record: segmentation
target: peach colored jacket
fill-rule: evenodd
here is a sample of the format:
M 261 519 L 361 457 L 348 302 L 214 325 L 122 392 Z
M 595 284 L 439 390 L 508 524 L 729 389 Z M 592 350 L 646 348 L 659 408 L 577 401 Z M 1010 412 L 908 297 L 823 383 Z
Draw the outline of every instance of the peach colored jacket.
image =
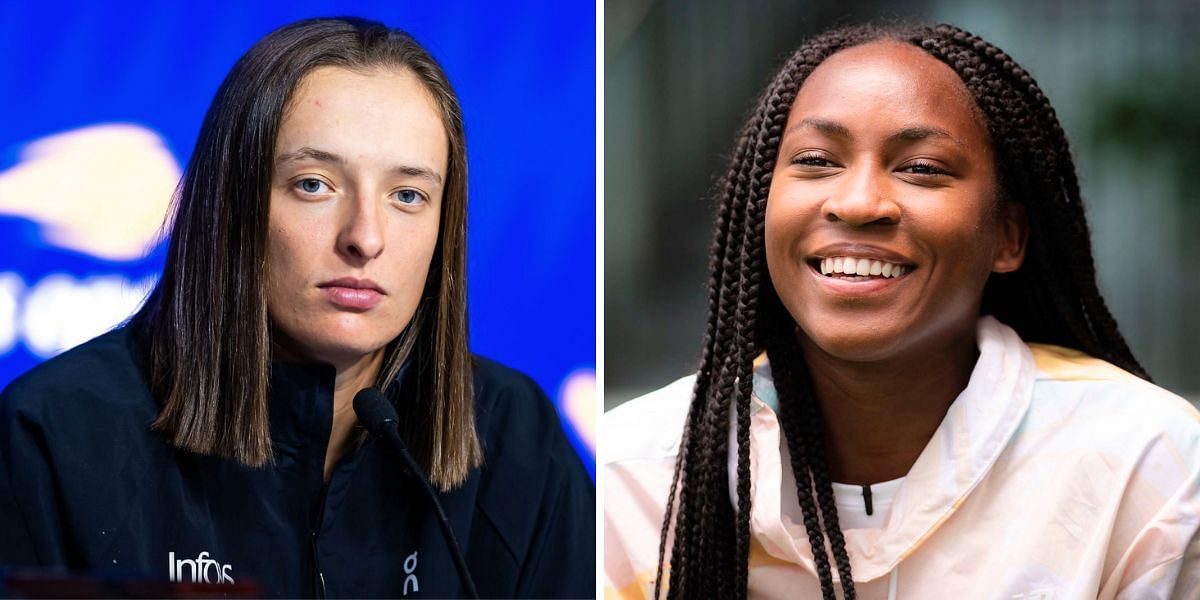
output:
M 1200 413 L 1184 400 L 1103 361 L 1064 348 L 1023 343 L 1012 329 L 987 316 L 978 324 L 979 359 L 969 381 L 905 479 L 882 528 L 844 531 L 858 598 L 937 598 L 952 599 L 1200 598 Z M 605 451 L 603 456 L 605 597 L 609 598 L 651 597 L 663 513 L 694 376 L 617 407 L 604 417 Z M 751 426 L 752 528 L 749 592 L 755 598 L 817 598 L 820 594 L 807 536 L 800 520 L 795 488 L 773 405 L 774 390 L 765 364 L 756 370 Z

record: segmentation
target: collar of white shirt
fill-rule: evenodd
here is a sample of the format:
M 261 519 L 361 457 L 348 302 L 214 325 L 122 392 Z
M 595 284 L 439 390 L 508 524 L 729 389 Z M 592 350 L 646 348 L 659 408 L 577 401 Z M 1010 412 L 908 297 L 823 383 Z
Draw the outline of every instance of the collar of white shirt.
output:
M 1016 431 L 1030 404 L 1036 372 L 1032 353 L 1012 329 L 989 316 L 983 316 L 977 325 L 977 339 L 980 355 L 966 388 L 955 399 L 938 429 L 905 478 L 881 529 L 845 529 L 844 535 L 855 581 L 868 581 L 886 575 L 949 517 L 986 475 Z M 773 406 L 778 405 L 768 362 L 756 367 L 751 412 L 753 435 L 751 439 L 752 504 L 751 519 L 752 537 L 765 553 L 783 561 L 798 563 L 815 574 L 811 550 L 796 499 L 795 482 Z M 731 451 L 729 467 L 731 500 L 736 507 L 736 452 Z M 736 433 L 731 426 L 730 449 L 736 449 Z

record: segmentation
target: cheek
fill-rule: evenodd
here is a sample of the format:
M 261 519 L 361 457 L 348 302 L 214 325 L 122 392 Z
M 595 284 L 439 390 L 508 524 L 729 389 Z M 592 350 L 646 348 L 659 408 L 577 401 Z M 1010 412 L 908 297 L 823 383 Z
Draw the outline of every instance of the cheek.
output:
M 972 213 L 973 218 L 963 219 L 956 229 L 959 236 L 959 243 L 972 249 L 976 258 L 990 267 L 991 258 L 999 239 L 999 232 L 1000 222 L 993 206 L 986 201 L 982 201 Z
M 316 230 L 312 224 L 299 222 L 295 219 L 282 219 L 273 212 L 268 230 L 266 254 L 267 274 L 266 280 L 268 307 L 274 313 L 287 308 L 290 302 L 294 302 L 306 284 L 306 277 L 310 273 L 313 261 L 313 253 L 322 246 L 314 234 Z
M 936 245 L 934 256 L 943 263 L 942 272 L 949 278 L 960 283 L 963 293 L 978 294 L 991 272 L 997 241 L 996 222 L 990 213 L 982 214 L 977 210 L 964 210 L 962 214 L 946 211 L 929 222 L 926 237 Z
M 778 280 L 776 274 L 781 267 L 786 255 L 786 223 L 778 211 L 772 208 L 772 204 L 768 201 L 764 223 L 764 251 L 767 264 L 768 272 L 773 280 Z
M 794 193 L 788 194 L 773 185 L 768 196 L 764 219 L 764 238 L 765 254 L 768 270 L 777 288 L 782 284 L 786 287 L 789 278 L 783 276 L 787 269 L 799 266 L 799 258 L 795 256 L 795 248 L 806 234 L 806 225 L 812 217 L 808 212 L 807 205 Z
M 396 283 L 405 295 L 406 303 L 415 305 L 423 291 L 439 236 L 439 223 L 436 214 L 416 221 L 407 222 L 392 231 L 388 245 L 394 251 L 390 253 L 388 271 L 395 274 L 398 280 Z

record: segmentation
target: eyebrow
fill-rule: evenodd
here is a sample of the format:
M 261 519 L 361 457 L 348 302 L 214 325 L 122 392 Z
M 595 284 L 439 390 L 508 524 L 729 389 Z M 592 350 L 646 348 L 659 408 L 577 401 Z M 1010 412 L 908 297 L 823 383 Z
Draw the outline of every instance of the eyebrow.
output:
M 829 136 L 834 137 L 848 138 L 852 137 L 849 130 L 846 126 L 831 120 L 810 117 L 804 119 L 799 123 L 791 127 L 785 132 L 784 137 L 796 131 L 807 128 L 811 128 Z
M 960 147 L 965 147 L 964 143 L 944 129 L 932 126 L 913 126 L 900 129 L 890 134 L 887 138 L 886 142 L 903 141 L 907 142 L 918 141 L 932 138 L 945 139 Z M 848 127 L 835 121 L 818 118 L 806 118 L 786 131 L 784 137 L 799 129 L 812 128 L 828 136 L 848 139 L 853 137 Z
M 281 154 L 275 159 L 276 168 L 286 163 L 307 160 L 329 163 L 343 167 L 347 162 L 344 157 L 337 154 L 309 147 L 303 147 L 295 151 Z M 429 168 L 407 165 L 399 165 L 393 167 L 388 171 L 405 176 L 425 178 L 438 185 L 442 185 L 443 181 L 441 175 Z

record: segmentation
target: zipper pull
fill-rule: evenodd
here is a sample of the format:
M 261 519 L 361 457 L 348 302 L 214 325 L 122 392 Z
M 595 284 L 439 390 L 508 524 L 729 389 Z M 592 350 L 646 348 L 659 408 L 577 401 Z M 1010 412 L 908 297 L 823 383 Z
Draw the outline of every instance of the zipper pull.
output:
M 316 584 L 317 589 L 315 591 L 318 599 L 323 599 L 327 598 L 326 585 L 322 569 L 319 560 L 318 540 L 319 532 L 314 529 L 310 531 L 310 536 L 312 559 L 317 578 Z
M 871 490 L 869 485 L 862 485 L 862 493 L 864 498 L 865 504 L 866 514 L 869 516 L 873 515 L 873 506 L 872 499 Z

